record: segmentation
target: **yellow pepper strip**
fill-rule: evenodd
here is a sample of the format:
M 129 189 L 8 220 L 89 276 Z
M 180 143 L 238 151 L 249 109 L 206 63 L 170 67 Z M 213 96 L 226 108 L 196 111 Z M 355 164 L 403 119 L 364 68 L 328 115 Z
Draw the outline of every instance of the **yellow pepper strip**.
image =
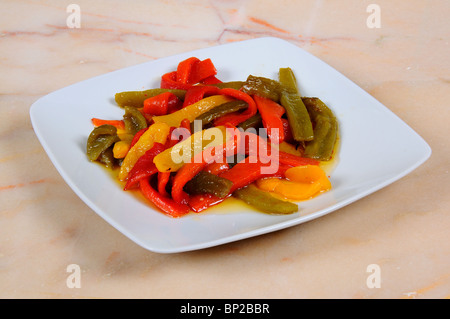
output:
M 124 158 L 127 154 L 130 148 L 130 143 L 131 142 L 122 140 L 115 143 L 113 149 L 113 154 L 114 158 L 121 159 L 119 158 Z
M 173 113 L 166 115 L 159 116 L 155 116 L 152 118 L 155 123 L 165 123 L 171 127 L 179 127 L 181 123 L 184 119 L 188 119 L 192 123 L 198 116 L 210 110 L 215 107 L 224 103 L 232 101 L 233 99 L 227 96 L 221 95 L 215 95 L 213 96 L 207 97 L 197 102 L 187 106 Z
M 271 192 L 290 200 L 306 200 L 331 189 L 331 184 L 325 172 L 321 168 L 316 165 L 306 165 L 304 166 L 299 166 L 288 169 L 285 174 L 287 179 L 273 178 L 265 178 L 257 180 L 256 183 L 257 187 L 263 190 Z
M 164 144 L 169 134 L 170 128 L 167 124 L 163 123 L 155 123 L 150 126 L 134 145 L 130 149 L 124 159 L 120 169 L 119 176 L 119 180 L 125 181 L 129 173 L 139 158 L 148 150 L 152 148 L 155 142 L 159 143 Z
M 120 132 L 118 131 L 123 131 L 118 129 L 117 131 L 118 137 L 119 135 L 120 140 L 124 141 L 128 141 L 131 142 L 134 136 L 134 135 L 129 133 L 125 131 L 124 132 Z
M 122 129 L 118 129 L 118 134 L 120 141 L 116 142 L 114 145 L 113 150 L 113 154 L 114 158 L 120 159 L 124 158 L 127 154 L 130 148 L 132 140 L 134 136 L 133 134 L 128 133 L 124 130 Z
M 178 170 L 186 163 L 191 161 L 194 157 L 196 155 L 202 152 L 207 148 L 222 145 L 226 143 L 227 135 L 225 126 L 217 126 L 196 132 L 186 139 L 165 150 L 157 155 L 153 160 L 159 172 L 174 172 Z

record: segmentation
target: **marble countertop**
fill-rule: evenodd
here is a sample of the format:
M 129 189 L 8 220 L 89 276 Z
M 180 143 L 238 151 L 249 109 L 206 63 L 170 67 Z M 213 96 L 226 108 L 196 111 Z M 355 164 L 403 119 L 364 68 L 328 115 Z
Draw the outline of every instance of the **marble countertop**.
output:
M 45 1 L 5 0 L 0 2 L 2 17 L 0 24 L 0 188 L 0 297 L 5 298 L 393 298 L 450 298 L 450 195 L 448 125 L 450 114 L 446 105 L 450 96 L 449 23 L 450 3 L 446 1 L 364 1 L 349 0 L 335 1 L 312 0 L 286 1 L 203 0 L 119 1 Z M 279 37 L 313 54 L 344 74 L 395 113 L 427 141 L 433 152 L 428 161 L 402 179 L 379 191 L 331 214 L 297 226 L 268 234 L 207 249 L 177 254 L 160 254 L 145 250 L 116 230 L 81 201 L 60 176 L 37 139 L 30 122 L 29 109 L 33 102 L 53 91 L 100 74 L 186 51 L 265 36 Z M 71 264 L 79 268 L 79 281 L 71 281 Z M 376 270 L 379 285 L 369 284 Z

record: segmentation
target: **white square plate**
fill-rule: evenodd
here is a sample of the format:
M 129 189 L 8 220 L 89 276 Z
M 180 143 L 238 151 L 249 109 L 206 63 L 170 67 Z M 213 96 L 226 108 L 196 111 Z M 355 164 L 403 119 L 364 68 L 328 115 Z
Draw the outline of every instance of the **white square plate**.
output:
M 32 124 L 37 136 L 52 162 L 73 191 L 91 208 L 114 227 L 139 245 L 154 252 L 171 253 L 200 249 L 259 235 L 299 224 L 325 215 L 374 192 L 401 178 L 426 161 L 431 154 L 431 149 L 423 139 L 407 125 L 378 101 L 341 74 L 317 58 L 292 44 L 276 38 L 259 38 L 189 52 L 126 68 L 87 80 L 59 90 L 41 98 L 32 105 L 30 111 Z M 124 111 L 114 103 L 115 92 L 140 90 L 159 87 L 161 74 L 175 70 L 179 62 L 192 56 L 202 59 L 211 58 L 218 71 L 218 78 L 224 81 L 245 80 L 249 74 L 277 79 L 279 67 L 291 67 L 296 75 L 302 96 L 319 97 L 334 111 L 339 121 L 341 138 L 338 163 L 331 175 L 332 190 L 309 201 L 299 203 L 300 212 L 290 215 L 282 216 L 266 215 L 247 208 L 243 205 L 223 205 L 199 214 L 193 213 L 181 218 L 175 219 L 166 216 L 146 202 L 123 190 L 102 167 L 89 162 L 85 153 L 87 137 L 93 128 L 90 118 L 121 119 Z

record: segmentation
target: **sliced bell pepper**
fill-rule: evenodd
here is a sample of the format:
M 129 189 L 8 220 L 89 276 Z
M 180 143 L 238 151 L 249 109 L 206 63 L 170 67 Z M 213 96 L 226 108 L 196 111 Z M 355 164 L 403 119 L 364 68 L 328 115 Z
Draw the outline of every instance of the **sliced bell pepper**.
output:
M 244 110 L 249 106 L 246 102 L 239 100 L 235 100 L 222 104 L 214 108 L 209 111 L 202 114 L 198 117 L 194 121 L 191 125 L 193 131 L 195 129 L 196 121 L 201 121 L 201 129 L 212 122 L 216 119 L 228 114 Z
M 169 133 L 169 126 L 164 123 L 154 123 L 143 133 L 135 144 L 131 147 L 123 161 L 118 176 L 120 181 L 125 181 L 129 173 L 137 161 L 145 152 L 153 147 L 154 143 L 158 143 L 165 144 Z
M 260 128 L 262 125 L 262 118 L 260 114 L 258 113 L 253 116 L 242 122 L 238 125 L 238 128 L 240 128 L 245 131 L 246 130 L 251 128 L 256 129 Z
M 135 187 L 139 182 L 142 178 L 147 178 L 158 172 L 157 168 L 153 162 L 154 157 L 165 149 L 164 145 L 160 143 L 154 143 L 154 145 L 141 156 L 139 158 L 129 173 L 127 181 L 124 187 L 124 190 L 128 190 Z
M 143 108 L 143 102 L 147 99 L 153 97 L 162 93 L 168 92 L 172 93 L 178 97 L 179 99 L 183 100 L 185 95 L 186 90 L 170 89 L 158 88 L 154 88 L 156 89 L 152 89 L 141 91 L 130 91 L 120 92 L 115 94 L 115 100 L 118 106 L 122 107 L 129 106 L 139 108 Z
M 157 188 L 158 186 L 158 192 L 162 195 L 168 197 L 169 195 L 167 191 L 166 187 L 170 179 L 171 173 L 169 172 L 158 172 L 158 183 Z
M 206 79 L 211 82 L 213 77 L 217 74 L 217 71 L 211 59 L 206 59 L 193 64 L 188 82 L 188 83 L 195 84 L 200 82 Z
M 184 100 L 183 107 L 193 104 L 199 101 L 205 97 L 207 96 L 216 95 L 219 93 L 219 88 L 218 88 L 214 86 L 194 86 L 192 87 L 186 91 L 185 99 Z
M 200 81 L 203 84 L 207 85 L 211 85 L 223 83 L 222 81 L 215 76 L 213 75 L 214 76 L 210 76 Z
M 230 168 L 229 164 L 226 162 L 226 158 L 225 158 L 220 162 L 214 162 L 207 165 L 203 170 L 207 172 L 216 175 L 218 175 L 224 172 Z
M 169 126 L 174 127 L 179 127 L 182 120 L 187 119 L 191 122 L 195 120 L 198 116 L 208 111 L 217 106 L 232 100 L 231 98 L 223 95 L 212 95 L 214 96 L 207 97 L 193 104 L 187 106 L 171 114 L 153 117 L 153 121 L 156 123 L 165 123 Z
M 163 211 L 167 215 L 175 218 L 183 216 L 189 213 L 189 208 L 187 205 L 178 203 L 173 200 L 173 199 L 163 196 L 150 185 L 149 179 L 145 178 L 139 181 L 141 191 L 144 196 L 157 207 Z
M 286 112 L 294 139 L 299 142 L 313 140 L 314 134 L 311 119 L 299 93 L 295 76 L 293 72 L 290 68 L 279 68 L 279 81 L 285 88 L 281 94 L 280 101 L 281 105 L 286 109 Z
M 280 164 L 277 171 L 271 174 L 263 174 L 262 166 L 266 165 L 254 159 L 248 158 L 243 161 L 239 162 L 230 169 L 219 175 L 221 177 L 229 180 L 234 183 L 230 189 L 229 197 L 236 190 L 246 186 L 263 177 L 283 177 L 286 170 L 292 166 Z M 190 196 L 188 204 L 194 212 L 200 212 L 223 201 L 228 197 L 220 198 L 211 194 L 200 194 L 198 195 Z
M 275 80 L 264 77 L 249 75 L 246 81 L 242 84 L 242 91 L 250 95 L 258 95 L 263 97 L 268 98 L 276 102 L 279 102 L 281 93 L 284 89 L 280 82 Z
M 177 82 L 177 71 L 172 71 L 162 75 L 161 79 L 160 86 L 163 89 L 181 90 L 185 90 L 189 89 L 192 85 L 190 84 L 186 84 L 179 82 Z
M 233 182 L 233 186 L 231 188 L 231 193 L 235 190 L 250 184 L 260 178 L 266 176 L 279 177 L 283 177 L 286 170 L 290 168 L 291 166 L 284 164 L 280 164 L 275 172 L 267 174 L 261 169 L 268 164 L 262 162 L 250 157 L 238 163 L 230 169 L 219 175 Z
M 192 211 L 196 212 L 194 213 L 199 213 L 213 206 L 223 202 L 225 200 L 224 198 L 220 198 L 212 194 L 198 194 L 189 197 L 188 205 Z
M 273 196 L 268 192 L 258 189 L 253 183 L 243 188 L 236 190 L 233 194 L 233 196 L 243 201 L 261 211 L 270 214 L 278 214 L 282 215 L 295 213 L 299 210 L 298 205 L 291 202 L 279 199 Z
M 187 139 L 176 144 L 172 147 L 167 149 L 156 157 L 155 156 L 154 162 L 160 172 L 176 172 L 187 163 L 198 163 L 204 161 L 209 163 L 223 155 L 224 149 L 227 154 L 232 154 L 238 142 L 239 138 L 233 135 L 228 133 L 226 128 L 222 126 L 220 127 L 213 127 L 202 131 L 196 132 Z
M 190 163 L 185 165 L 181 167 L 175 176 L 173 180 L 171 195 L 175 202 L 186 204 L 188 203 L 189 197 L 187 193 L 183 189 L 186 183 L 193 179 L 200 171 L 202 171 L 206 164 L 204 161 L 199 163 Z
M 182 105 L 182 102 L 177 96 L 170 92 L 166 92 L 144 100 L 143 112 L 149 114 L 157 116 L 161 115 L 165 115 L 171 113 L 180 109 Z
M 193 85 L 202 81 L 209 78 L 210 82 L 214 80 L 209 77 L 216 76 L 217 71 L 214 65 L 210 59 L 206 59 L 202 61 L 195 57 L 191 57 L 180 62 L 177 67 L 176 71 L 169 72 L 163 75 L 161 79 L 161 88 L 168 89 L 178 89 L 187 90 Z
M 256 182 L 257 187 L 263 190 L 271 192 L 290 200 L 307 200 L 323 192 L 327 191 L 331 188 L 331 184 L 327 177 L 325 172 L 319 167 L 314 165 L 307 165 L 303 166 L 298 166 L 286 170 L 285 175 L 287 179 L 271 178 L 265 178 L 261 179 Z
M 113 151 L 114 158 L 120 159 L 125 157 L 128 152 L 130 148 L 130 143 L 129 141 L 121 140 L 114 144 Z
M 241 138 L 241 142 L 238 148 L 239 152 L 245 152 L 246 155 L 252 156 L 265 163 L 278 160 L 277 161 L 281 164 L 293 166 L 308 165 L 319 165 L 320 162 L 317 160 L 300 156 L 286 152 L 280 149 L 279 146 L 272 146 L 265 140 L 258 135 L 250 132 L 245 132 L 242 136 L 249 136 L 249 143 L 246 143 L 247 139 Z M 272 151 L 275 151 L 279 154 L 272 154 Z
M 295 139 L 293 137 L 292 132 L 290 128 L 289 121 L 285 118 L 280 119 L 282 120 L 284 135 L 284 141 L 290 143 L 296 143 Z
M 182 128 L 186 129 L 189 133 L 190 134 L 192 134 L 190 122 L 188 119 L 183 119 L 180 124 L 180 128 Z
M 126 106 L 124 107 L 125 113 L 123 116 L 123 119 L 125 126 L 126 131 L 133 135 L 135 134 L 142 129 L 148 127 L 147 119 L 144 116 L 139 110 L 139 109 L 132 107 Z
M 103 152 L 112 146 L 116 142 L 120 140 L 117 134 L 117 128 L 109 124 L 104 124 L 94 128 L 90 134 L 87 141 L 86 150 L 89 160 L 94 161 L 98 160 L 102 152 Z
M 191 57 L 189 58 L 184 60 L 178 63 L 176 77 L 176 81 L 185 84 L 192 84 L 191 79 L 192 75 L 192 71 L 195 65 L 201 61 L 197 58 L 195 57 Z
M 282 106 L 268 98 L 262 97 L 255 94 L 253 97 L 256 103 L 258 110 L 262 117 L 263 125 L 267 131 L 267 135 L 271 143 L 277 144 L 277 145 L 284 141 L 285 137 L 284 132 L 284 128 L 283 123 L 281 118 L 285 112 L 285 110 Z
M 216 75 L 217 71 L 214 65 L 210 59 L 206 59 L 201 61 L 195 57 L 191 57 L 179 63 L 177 67 L 177 74 L 176 81 L 185 84 L 194 84 L 198 83 L 203 80 L 211 77 Z
M 130 144 L 130 147 L 134 146 L 139 139 L 144 133 L 148 128 L 149 127 L 145 128 L 144 128 L 137 132 L 133 137 Z
M 174 200 L 181 203 L 187 203 L 189 199 L 188 196 L 184 190 L 184 186 L 211 163 L 220 163 L 224 161 L 226 155 L 231 153 L 236 152 L 239 141 L 239 136 L 233 135 L 231 138 L 225 137 L 226 140 L 221 141 L 217 141 L 217 144 L 211 146 L 211 143 L 199 153 L 193 155 L 193 161 L 186 163 L 179 168 L 173 180 L 172 192 L 171 193 Z M 154 162 L 158 163 L 158 158 L 155 158 Z M 193 134 L 195 135 L 203 132 L 204 131 Z
M 224 198 L 227 197 L 233 184 L 232 182 L 225 178 L 209 173 L 204 170 L 202 170 L 184 185 L 184 191 L 190 195 L 199 194 L 212 194 L 220 198 Z
M 222 125 L 226 125 L 228 124 L 232 126 L 237 126 L 238 124 L 243 122 L 255 115 L 257 112 L 257 107 L 255 102 L 251 96 L 239 90 L 234 89 L 230 88 L 224 88 L 219 90 L 219 94 L 222 94 L 247 102 L 248 106 L 246 110 L 241 113 L 237 114 L 228 114 L 221 117 L 214 122 L 215 126 Z
M 232 88 L 237 90 L 241 90 L 245 82 L 243 81 L 227 81 L 229 82 L 224 82 L 212 83 L 209 85 L 213 85 L 221 89 L 224 88 Z
M 276 160 L 281 164 L 293 166 L 308 165 L 319 165 L 319 161 L 315 159 L 300 156 L 286 152 L 275 146 L 272 147 L 267 141 L 263 139 L 258 135 L 248 132 L 244 133 L 250 137 L 250 143 L 254 143 L 249 148 L 247 144 L 242 145 L 246 141 L 243 137 L 241 140 L 241 144 L 239 149 L 242 153 L 243 148 L 246 154 L 252 156 L 256 157 L 265 163 Z M 272 151 L 275 151 L 279 154 L 272 154 Z
M 284 152 L 287 153 L 301 157 L 303 157 L 304 153 L 302 148 L 300 147 L 298 147 L 285 141 L 284 141 L 278 145 L 279 150 Z
M 306 98 L 302 99 L 315 125 L 314 128 L 314 140 L 306 143 L 305 152 L 305 156 L 324 161 L 331 160 L 338 136 L 338 122 L 330 108 L 318 98 Z
M 120 129 L 124 130 L 125 128 L 125 124 L 123 120 L 108 120 L 96 118 L 92 118 L 91 120 L 94 126 L 98 127 L 99 126 L 106 124 L 112 125 L 118 129 Z

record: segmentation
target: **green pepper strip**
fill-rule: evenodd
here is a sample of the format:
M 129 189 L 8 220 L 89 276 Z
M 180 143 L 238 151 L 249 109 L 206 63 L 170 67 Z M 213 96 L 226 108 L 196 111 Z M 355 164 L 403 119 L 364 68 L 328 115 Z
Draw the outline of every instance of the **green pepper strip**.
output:
M 318 98 L 303 98 L 303 101 L 315 125 L 314 130 L 314 140 L 306 143 L 305 152 L 305 156 L 311 158 L 326 161 L 331 159 L 336 142 L 338 133 L 338 122 L 332 111 Z
M 112 147 L 110 147 L 106 149 L 99 155 L 98 161 L 104 165 L 105 165 L 105 167 L 110 169 L 113 168 L 116 162 L 116 160 L 113 153 Z
M 233 113 L 247 108 L 249 104 L 241 100 L 235 100 L 237 101 L 232 101 L 219 105 L 197 117 L 195 120 L 200 121 L 202 125 L 201 129 L 216 119 L 226 114 Z M 195 132 L 194 131 L 195 122 L 191 122 L 191 132 Z
M 290 214 L 294 213 L 298 211 L 298 207 L 296 204 L 276 198 L 269 193 L 258 189 L 255 185 L 251 184 L 246 187 L 236 190 L 233 194 L 233 196 L 239 199 L 261 211 L 270 214 Z
M 126 106 L 125 107 L 125 113 L 123 117 L 123 118 L 125 125 L 125 129 L 130 133 L 134 135 L 139 131 L 142 129 L 147 128 L 147 123 L 146 119 L 138 109 L 134 107 Z
M 297 84 L 293 71 L 289 68 L 279 68 L 279 80 L 281 84 L 285 89 L 281 94 L 280 103 L 286 109 L 286 113 L 292 132 L 294 139 L 299 142 L 306 141 L 311 141 L 314 137 L 314 133 L 311 120 L 307 110 L 298 91 Z
M 217 87 L 221 89 L 224 88 L 232 88 L 237 90 L 241 89 L 245 82 L 243 81 L 232 81 L 228 82 L 225 82 L 209 84 L 209 85 Z
M 152 89 L 141 91 L 128 91 L 117 93 L 115 95 L 115 100 L 117 104 L 121 107 L 129 106 L 139 108 L 143 107 L 144 100 L 166 92 L 174 93 L 178 98 L 183 100 L 186 92 L 185 90 L 173 89 L 165 89 L 155 88 L 157 89 Z
M 245 121 L 239 124 L 238 127 L 245 131 L 246 130 L 250 128 L 252 128 L 256 129 L 262 126 L 262 116 L 258 113 L 256 114 Z
M 242 87 L 242 91 L 250 95 L 256 94 L 263 97 L 268 98 L 276 102 L 280 101 L 281 94 L 284 90 L 283 86 L 277 81 L 268 78 L 249 75 Z
M 87 143 L 87 156 L 91 161 L 95 161 L 99 159 L 101 154 L 119 140 L 116 127 L 108 124 L 104 124 L 93 129 L 88 138 Z
M 211 194 L 216 196 L 219 198 L 223 198 L 227 197 L 230 192 L 233 182 L 227 179 L 213 174 L 205 171 L 201 171 L 192 179 L 184 185 L 184 191 L 191 195 L 200 194 Z

